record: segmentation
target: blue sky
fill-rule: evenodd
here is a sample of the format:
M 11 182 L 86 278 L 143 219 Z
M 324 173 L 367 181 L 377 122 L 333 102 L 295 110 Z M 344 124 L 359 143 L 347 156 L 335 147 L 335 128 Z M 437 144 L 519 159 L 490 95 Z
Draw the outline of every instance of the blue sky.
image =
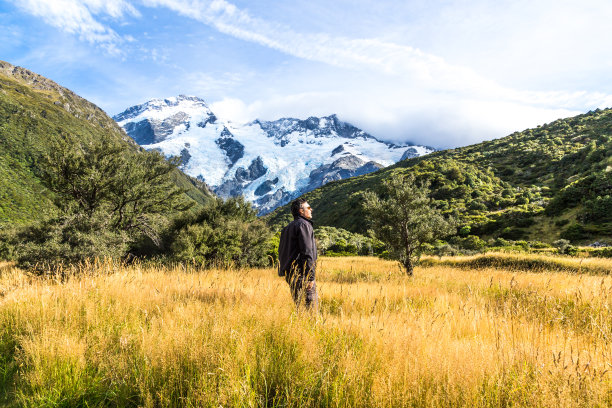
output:
M 150 99 L 186 94 L 204 98 L 221 118 L 237 121 L 330 115 L 334 113 L 379 138 L 399 142 L 409 141 L 441 148 L 465 145 L 498 137 L 564 117 L 612 105 L 612 44 L 609 40 L 612 3 L 606 0 L 563 1 L 541 0 L 348 1 L 342 0 L 253 1 L 203 0 L 0 0 L 0 59 L 31 69 L 60 83 L 93 102 L 111 115 Z

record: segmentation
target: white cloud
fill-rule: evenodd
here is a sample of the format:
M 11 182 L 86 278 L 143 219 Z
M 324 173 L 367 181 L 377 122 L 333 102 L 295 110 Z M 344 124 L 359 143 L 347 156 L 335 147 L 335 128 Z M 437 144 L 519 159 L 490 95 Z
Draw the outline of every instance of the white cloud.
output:
M 544 109 L 559 108 L 574 108 L 586 104 L 600 106 L 611 100 L 608 95 L 596 93 L 555 91 L 551 92 L 522 91 L 502 86 L 494 81 L 481 76 L 470 68 L 449 64 L 444 59 L 412 47 L 375 39 L 354 39 L 321 34 L 303 34 L 283 25 L 270 23 L 255 17 L 224 0 L 143 0 L 146 5 L 167 7 L 185 16 L 212 26 L 226 34 L 272 48 L 299 58 L 319 62 L 354 71 L 369 72 L 377 81 L 383 76 L 396 81 L 397 86 L 404 86 L 405 91 L 426 91 L 432 94 L 456 94 L 460 97 L 479 101 L 523 104 Z
M 356 88 L 351 92 L 309 92 L 259 99 L 246 103 L 239 99 L 225 99 L 211 104 L 211 108 L 220 118 L 243 122 L 255 119 L 273 120 L 284 117 L 326 116 L 336 112 L 340 119 L 351 123 L 380 139 L 395 142 L 409 142 L 441 148 L 461 146 L 505 136 L 513 132 L 579 113 L 568 109 L 547 109 L 530 106 L 515 102 L 469 99 L 456 95 L 432 95 L 427 92 L 415 91 L 408 94 L 394 93 L 391 84 L 377 90 Z
M 252 121 L 253 115 L 252 108 L 249 108 L 246 103 L 239 99 L 233 98 L 225 98 L 221 100 L 211 103 L 210 108 L 218 118 L 224 121 L 235 121 L 241 123 Z
M 16 5 L 23 10 L 35 16 L 43 19 L 47 24 L 69 33 L 78 35 L 82 39 L 90 43 L 98 44 L 111 54 L 121 54 L 117 45 L 125 40 L 111 28 L 98 21 L 94 16 L 101 14 L 117 19 L 122 17 L 126 14 L 139 15 L 138 11 L 130 4 L 124 0 L 17 0 Z

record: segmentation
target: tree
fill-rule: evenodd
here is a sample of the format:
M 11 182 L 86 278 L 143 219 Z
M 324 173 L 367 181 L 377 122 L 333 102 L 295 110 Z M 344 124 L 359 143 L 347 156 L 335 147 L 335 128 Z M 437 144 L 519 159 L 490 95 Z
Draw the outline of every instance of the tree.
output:
M 52 141 L 52 148 L 41 158 L 42 180 L 53 195 L 58 210 L 55 216 L 31 225 L 18 234 L 24 245 L 19 258 L 21 266 L 32 267 L 43 262 L 48 266 L 59 263 L 77 263 L 86 259 L 105 256 L 117 257 L 125 254 L 133 243 L 145 237 L 160 245 L 159 233 L 168 221 L 169 216 L 189 208 L 193 204 L 184 197 L 184 192 L 173 183 L 171 176 L 176 167 L 176 162 L 168 161 L 159 153 L 142 151 L 109 139 L 85 141 L 70 135 L 64 135 Z
M 382 194 L 380 196 L 369 190 L 363 195 L 363 207 L 377 237 L 386 244 L 392 257 L 400 262 L 408 275 L 412 275 L 415 262 L 419 259 L 423 243 L 430 243 L 441 237 L 456 233 L 455 220 L 445 218 L 440 211 L 431 205 L 433 201 L 429 196 L 429 183 L 417 185 L 413 176 L 410 174 L 403 177 L 394 177 L 383 182 Z

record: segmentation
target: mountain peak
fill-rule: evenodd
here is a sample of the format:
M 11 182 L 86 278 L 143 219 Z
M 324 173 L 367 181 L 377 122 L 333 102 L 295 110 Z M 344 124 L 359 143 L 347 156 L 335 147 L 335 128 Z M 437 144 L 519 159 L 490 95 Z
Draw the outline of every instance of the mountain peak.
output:
M 190 96 L 181 94 L 181 95 L 174 97 L 162 98 L 154 98 L 142 104 L 131 107 L 113 117 L 114 120 L 120 123 L 126 121 L 131 121 L 144 113 L 158 112 L 165 111 L 169 108 L 175 108 L 174 113 L 181 110 L 186 113 L 190 113 L 186 111 L 204 111 L 212 113 L 206 102 L 202 99 L 196 96 Z M 148 117 L 153 116 L 149 114 Z
M 261 213 L 266 213 L 300 195 L 327 182 L 370 172 L 397 162 L 405 153 L 408 146 L 400 146 L 381 141 L 349 123 L 341 121 L 335 114 L 321 117 L 312 116 L 305 119 L 287 117 L 272 121 L 256 120 L 246 124 L 236 124 L 219 120 L 202 99 L 191 96 L 180 95 L 172 98 L 156 99 L 128 109 L 115 118 L 128 134 L 146 149 L 158 149 L 168 156 L 179 156 L 183 159 L 182 168 L 187 174 L 205 181 L 215 192 L 223 197 L 241 195 L 258 207 Z M 420 146 L 414 146 L 414 154 L 421 155 L 432 151 Z

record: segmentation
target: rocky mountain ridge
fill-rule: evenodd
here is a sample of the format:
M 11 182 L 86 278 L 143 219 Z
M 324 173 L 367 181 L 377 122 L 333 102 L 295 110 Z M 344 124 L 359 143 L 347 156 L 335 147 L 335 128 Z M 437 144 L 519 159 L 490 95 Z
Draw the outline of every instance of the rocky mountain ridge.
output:
M 333 115 L 325 117 L 311 117 L 306 119 L 284 118 L 274 121 L 257 120 L 244 124 L 221 121 L 204 101 L 198 97 L 181 95 L 177 97 L 151 100 L 143 104 L 131 107 L 113 118 L 138 144 L 147 149 L 158 149 L 168 156 L 180 156 L 182 160 L 182 171 L 209 184 L 213 191 L 223 197 L 242 195 L 259 209 L 260 214 L 264 214 L 300 195 L 332 181 L 369 173 L 407 158 L 421 156 L 434 150 L 425 146 L 399 145 L 382 141 Z

